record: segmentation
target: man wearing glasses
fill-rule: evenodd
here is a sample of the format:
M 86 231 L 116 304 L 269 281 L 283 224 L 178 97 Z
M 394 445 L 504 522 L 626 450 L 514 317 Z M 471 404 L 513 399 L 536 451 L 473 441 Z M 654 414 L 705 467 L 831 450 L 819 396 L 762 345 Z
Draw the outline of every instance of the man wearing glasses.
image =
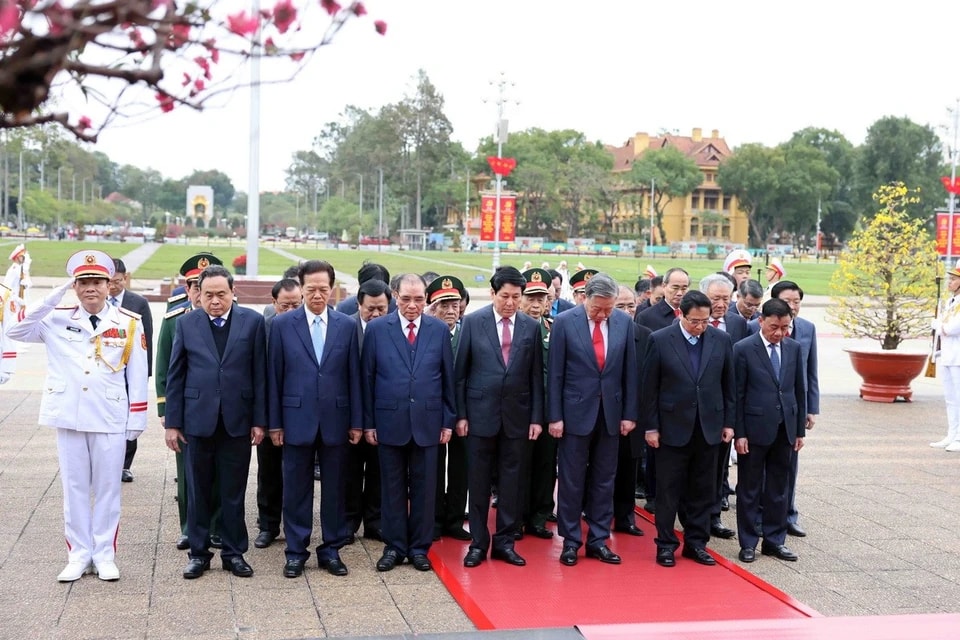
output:
M 736 302 L 736 311 L 747 321 L 753 320 L 759 318 L 759 308 L 762 301 L 763 293 L 763 289 L 760 283 L 755 280 L 750 279 L 741 282 L 738 288 L 738 294 Z

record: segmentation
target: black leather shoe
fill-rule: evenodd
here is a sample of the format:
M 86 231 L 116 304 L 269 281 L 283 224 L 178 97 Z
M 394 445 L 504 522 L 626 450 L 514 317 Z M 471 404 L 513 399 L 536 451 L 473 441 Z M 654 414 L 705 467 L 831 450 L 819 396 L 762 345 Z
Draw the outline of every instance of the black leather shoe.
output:
M 304 570 L 305 563 L 305 559 L 288 559 L 283 570 L 283 576 L 289 578 L 295 578 L 301 576 Z
M 720 523 L 712 524 L 710 530 L 710 535 L 715 538 L 728 539 L 733 539 L 736 534 L 732 529 L 724 526 Z
M 740 550 L 738 556 L 740 561 L 746 563 L 750 563 L 755 561 L 756 557 L 755 549 L 749 548 L 744 548 Z
M 605 545 L 601 545 L 597 547 L 588 547 L 585 553 L 586 557 L 599 559 L 602 562 L 610 564 L 621 564 L 621 557 L 612 551 Z
M 195 579 L 200 577 L 204 572 L 210 568 L 210 563 L 209 559 L 202 560 L 200 559 L 190 559 L 183 572 L 183 577 L 186 579 Z
M 708 566 L 712 566 L 716 564 L 716 560 L 703 548 L 695 547 L 684 545 L 681 555 L 686 558 L 691 559 L 702 565 Z
M 513 548 L 503 549 L 498 549 L 494 548 L 491 553 L 491 558 L 503 561 L 514 566 L 525 566 L 526 562 L 524 558 L 519 555 Z
M 798 561 L 798 555 L 784 545 L 773 545 L 761 544 L 761 554 L 772 556 L 785 561 Z
M 649 500 L 642 506 L 644 510 L 651 514 L 655 514 L 656 509 L 655 508 L 655 501 Z
M 524 532 L 520 529 L 518 529 L 513 532 L 513 538 L 515 541 L 522 540 L 524 536 Z
M 553 523 L 557 523 L 558 519 L 555 513 L 549 513 L 546 517 L 546 521 Z
M 223 569 L 229 571 L 236 577 L 251 577 L 254 572 L 251 566 L 246 562 L 242 556 L 235 556 L 228 559 L 222 559 L 222 565 Z
M 525 528 L 526 533 L 530 534 L 542 539 L 550 539 L 555 535 L 552 531 L 543 526 L 537 525 L 527 525 Z
M 729 511 L 730 507 L 729 500 L 727 496 L 724 496 L 721 500 L 721 510 L 724 511 Z
M 472 540 L 471 534 L 461 527 L 444 528 L 443 535 L 457 540 L 466 541 Z
M 322 569 L 326 569 L 331 575 L 338 576 L 346 576 L 349 570 L 338 555 L 332 558 L 318 558 L 318 566 Z
M 426 554 L 415 554 L 410 557 L 410 561 L 416 570 L 424 572 L 432 570 L 432 565 Z
M 402 563 L 402 559 L 398 552 L 392 549 L 386 549 L 379 560 L 377 561 L 376 566 L 377 571 L 384 572 L 392 570 L 396 566 Z
M 576 565 L 578 560 L 576 548 L 571 546 L 565 546 L 562 551 L 559 558 L 561 563 L 567 566 L 572 566 Z
M 212 548 L 218 549 L 222 548 L 222 540 L 221 536 L 217 535 L 211 535 L 209 538 L 209 546 Z
M 479 566 L 485 559 L 485 554 L 482 550 L 475 548 L 470 548 L 464 558 L 463 563 L 464 567 L 471 568 Z
M 175 547 L 179 550 L 185 550 L 189 548 L 189 540 L 187 536 L 181 535 L 178 540 Z
M 641 487 L 636 487 L 635 490 L 635 499 L 645 499 L 646 495 L 645 490 Z
M 278 536 L 270 531 L 260 531 L 254 541 L 254 546 L 257 548 L 268 548 Z
M 787 534 L 796 537 L 806 537 L 806 532 L 798 524 L 794 523 L 788 523 L 787 528 Z
M 121 481 L 127 483 L 133 482 L 134 478 L 132 472 L 128 469 L 123 469 L 121 475 Z
M 639 537 L 644 535 L 644 532 L 638 527 L 634 524 L 631 524 L 623 526 L 616 526 L 613 531 L 620 533 L 624 533 L 630 535 Z
M 666 567 L 675 567 L 675 560 L 674 553 L 672 550 L 664 548 L 658 548 L 656 554 L 656 563 L 661 566 Z
M 364 532 L 361 536 L 365 539 L 383 541 L 383 538 L 379 530 L 373 529 L 369 529 L 364 526 Z

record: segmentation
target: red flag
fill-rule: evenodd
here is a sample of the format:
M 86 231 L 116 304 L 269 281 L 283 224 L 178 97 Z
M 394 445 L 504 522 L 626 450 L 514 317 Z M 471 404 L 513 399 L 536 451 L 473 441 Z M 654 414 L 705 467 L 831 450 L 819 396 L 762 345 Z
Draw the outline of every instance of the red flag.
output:
M 946 190 L 951 194 L 960 195 L 960 182 L 955 177 L 951 182 L 951 178 L 948 176 L 944 176 L 940 178 Z
M 500 158 L 491 156 L 487 158 L 488 163 L 495 174 L 505 177 L 507 177 L 516 166 L 516 160 L 513 158 Z

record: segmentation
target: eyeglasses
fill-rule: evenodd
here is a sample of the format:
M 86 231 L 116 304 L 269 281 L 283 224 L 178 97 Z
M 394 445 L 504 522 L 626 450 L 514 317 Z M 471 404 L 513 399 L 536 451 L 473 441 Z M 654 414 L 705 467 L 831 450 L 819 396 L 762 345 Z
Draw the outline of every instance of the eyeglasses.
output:
M 709 324 L 709 318 L 699 319 L 692 319 L 685 316 L 684 320 L 688 323 L 695 326 L 699 325 L 702 326 Z
M 278 303 L 274 303 L 279 309 L 286 310 L 294 310 L 298 308 L 302 305 L 302 301 L 296 301 L 298 302 Z
M 750 309 L 755 309 L 759 307 L 761 303 L 752 303 L 745 301 L 747 300 L 742 300 L 742 304 L 745 308 Z

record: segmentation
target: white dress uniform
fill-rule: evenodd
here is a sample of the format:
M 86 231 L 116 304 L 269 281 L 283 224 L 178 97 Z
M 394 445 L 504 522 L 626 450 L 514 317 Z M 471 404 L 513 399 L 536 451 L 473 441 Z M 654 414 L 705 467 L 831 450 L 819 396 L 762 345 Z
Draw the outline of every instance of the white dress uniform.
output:
M 15 295 L 4 285 L 0 283 L 0 384 L 7 382 L 15 371 L 16 367 L 17 350 L 13 340 L 6 336 L 7 329 L 16 322 L 20 309 Z
M 939 319 L 934 321 L 934 328 L 940 345 L 938 361 L 942 375 L 948 423 L 947 436 L 939 442 L 931 443 L 933 447 L 946 449 L 950 451 L 960 451 L 960 294 L 950 298 L 945 305 Z
M 146 428 L 147 392 L 147 350 L 140 315 L 105 303 L 95 315 L 100 319 L 95 330 L 90 315 L 82 306 L 56 306 L 68 286 L 62 286 L 42 300 L 28 307 L 24 319 L 9 328 L 8 336 L 20 341 L 45 343 L 47 352 L 48 368 L 38 423 L 57 429 L 59 462 L 63 486 L 65 533 L 70 563 L 58 579 L 62 581 L 75 580 L 95 566 L 102 579 L 115 579 L 120 576 L 114 563 L 121 502 L 121 472 L 127 439 L 135 439 Z M 68 263 L 68 273 L 75 278 L 108 278 L 113 276 L 113 260 L 103 252 L 87 250 L 74 255 Z

